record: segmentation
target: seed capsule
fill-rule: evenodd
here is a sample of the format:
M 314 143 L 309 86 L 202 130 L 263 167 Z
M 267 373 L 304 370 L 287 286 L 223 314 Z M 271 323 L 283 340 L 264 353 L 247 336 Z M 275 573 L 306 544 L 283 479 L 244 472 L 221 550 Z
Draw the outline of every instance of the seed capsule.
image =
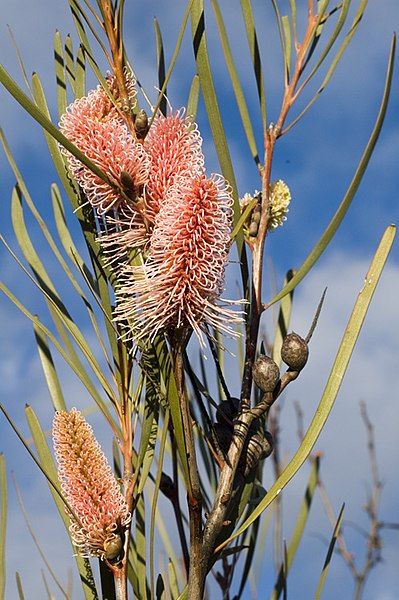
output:
M 244 448 L 243 453 L 240 459 L 238 467 L 240 472 L 246 477 L 250 474 L 253 469 L 258 465 L 259 461 L 264 459 L 272 453 L 273 449 L 273 441 L 270 432 L 266 432 L 265 434 L 259 432 L 251 435 Z
M 280 373 L 277 364 L 268 356 L 261 355 L 257 359 L 254 364 L 252 369 L 253 379 L 257 387 L 263 392 L 273 392 L 280 378 Z
M 283 342 L 281 350 L 281 358 L 291 370 L 299 371 L 303 369 L 307 362 L 309 353 L 308 345 L 305 340 L 295 333 L 293 332 L 286 336 Z

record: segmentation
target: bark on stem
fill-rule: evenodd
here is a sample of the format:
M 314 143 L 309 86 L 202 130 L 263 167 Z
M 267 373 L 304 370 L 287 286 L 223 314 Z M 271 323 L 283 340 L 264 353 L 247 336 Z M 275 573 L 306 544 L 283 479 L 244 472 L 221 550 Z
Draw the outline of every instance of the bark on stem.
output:
M 190 559 L 188 585 L 188 600 L 194 600 L 203 596 L 205 580 L 202 575 L 201 563 L 203 534 L 202 527 L 202 497 L 195 448 L 194 434 L 188 399 L 185 386 L 184 375 L 184 352 L 189 336 L 187 332 L 180 335 L 176 332 L 171 336 L 172 355 L 174 374 L 178 391 L 182 417 L 189 473 L 189 483 L 187 496 L 190 530 Z

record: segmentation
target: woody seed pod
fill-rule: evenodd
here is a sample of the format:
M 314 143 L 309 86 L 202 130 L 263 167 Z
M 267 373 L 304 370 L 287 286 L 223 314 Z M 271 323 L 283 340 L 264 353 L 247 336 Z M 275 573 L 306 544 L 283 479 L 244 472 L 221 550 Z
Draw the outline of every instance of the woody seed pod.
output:
M 305 340 L 295 333 L 293 332 L 286 336 L 283 342 L 281 350 L 281 358 L 291 370 L 299 371 L 303 369 L 307 362 L 309 353 L 308 346 Z
M 248 476 L 254 468 L 258 465 L 259 461 L 264 459 L 272 453 L 273 449 L 273 443 L 271 434 L 267 432 L 264 434 L 259 432 L 252 435 L 251 436 L 244 448 L 243 453 L 240 459 L 238 468 L 245 478 Z
M 280 373 L 277 364 L 268 356 L 261 355 L 257 359 L 254 364 L 252 369 L 253 379 L 257 387 L 263 392 L 273 392 L 280 378 Z

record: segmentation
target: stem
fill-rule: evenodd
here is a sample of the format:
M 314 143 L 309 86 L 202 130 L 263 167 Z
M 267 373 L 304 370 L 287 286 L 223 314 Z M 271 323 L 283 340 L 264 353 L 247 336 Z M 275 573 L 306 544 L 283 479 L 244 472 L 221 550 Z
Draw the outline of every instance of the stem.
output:
M 114 571 L 115 592 L 115 596 L 116 600 L 127 600 L 128 596 L 127 595 L 127 579 L 124 573 L 125 569 L 119 569 Z
M 101 4 L 104 17 L 104 27 L 108 40 L 111 51 L 113 62 L 113 68 L 124 109 L 123 115 L 133 136 L 136 137 L 134 125 L 133 114 L 131 108 L 131 104 L 127 87 L 124 69 L 124 56 L 122 38 L 122 33 L 119 28 L 119 24 L 115 18 L 111 0 L 102 0 Z
M 291 82 L 286 85 L 280 114 L 276 125 L 265 129 L 264 134 L 264 165 L 261 170 L 262 180 L 262 198 L 261 217 L 257 237 L 253 244 L 251 295 L 251 307 L 246 329 L 245 354 L 244 367 L 241 391 L 241 414 L 235 425 L 233 440 L 228 453 L 228 458 L 223 467 L 213 505 L 204 529 L 201 568 L 201 584 L 196 595 L 189 595 L 189 600 L 202 600 L 210 559 L 214 551 L 216 541 L 222 529 L 232 493 L 235 474 L 249 427 L 253 420 L 268 409 L 267 405 L 250 410 L 250 402 L 252 386 L 252 368 L 255 358 L 261 316 L 264 309 L 262 302 L 262 286 L 263 260 L 269 217 L 269 193 L 273 158 L 275 143 L 282 133 L 283 126 L 289 111 L 298 96 L 296 92 L 306 55 L 312 40 L 318 17 L 313 13 L 313 2 L 308 1 L 308 18 L 307 27 L 303 41 L 297 48 L 297 57 Z M 277 394 L 278 396 L 287 384 L 298 376 L 298 372 L 286 373 Z
M 173 471 L 173 480 L 175 488 L 175 496 L 172 501 L 172 505 L 174 510 L 176 521 L 183 557 L 187 578 L 189 573 L 189 553 L 187 543 L 180 506 L 179 491 L 179 483 L 178 466 L 176 444 L 175 439 L 171 432 L 172 457 Z
M 188 584 L 188 600 L 202 599 L 206 579 L 202 576 L 202 541 L 203 537 L 202 524 L 202 497 L 195 448 L 194 435 L 184 377 L 184 353 L 191 331 L 182 331 L 176 330 L 170 336 L 174 374 L 180 402 L 187 455 L 189 474 L 187 495 L 190 529 L 190 560 Z

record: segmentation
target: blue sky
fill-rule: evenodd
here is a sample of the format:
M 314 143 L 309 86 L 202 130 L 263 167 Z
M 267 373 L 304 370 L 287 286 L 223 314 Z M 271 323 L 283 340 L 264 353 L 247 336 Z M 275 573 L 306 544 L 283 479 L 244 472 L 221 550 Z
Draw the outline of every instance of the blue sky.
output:
M 370 0 L 364 19 L 327 90 L 300 123 L 278 146 L 272 179 L 284 179 L 290 187 L 293 199 L 286 225 L 271 236 L 266 249 L 273 262 L 277 284 L 270 283 L 275 277 L 265 277 L 265 295 L 272 295 L 273 284 L 279 287 L 286 269 L 299 266 L 331 218 L 350 181 L 371 130 L 382 93 L 391 34 L 399 25 L 399 10 L 396 0 Z M 380 283 L 335 408 L 316 447 L 326 454 L 322 461 L 322 475 L 336 510 L 346 501 L 345 519 L 366 525 L 363 509 L 369 478 L 365 433 L 359 417 L 359 400 L 366 400 L 375 428 L 379 463 L 384 486 L 380 517 L 386 521 L 397 521 L 398 485 L 395 479 L 398 458 L 397 425 L 399 417 L 398 383 L 394 376 L 399 358 L 397 338 L 399 275 L 397 242 Z M 397 160 L 399 140 L 397 121 L 399 93 L 397 65 L 385 126 L 361 186 L 346 219 L 325 254 L 296 292 L 292 328 L 305 334 L 323 288 L 328 285 L 328 297 L 313 341 L 309 365 L 283 401 L 282 444 L 288 458 L 295 450 L 297 442 L 292 400 L 300 400 L 308 423 L 319 400 L 341 336 L 379 238 L 388 224 L 397 221 L 399 178 Z M 2 8 L 0 60 L 20 83 L 21 79 L 6 24 L 11 25 L 29 73 L 35 69 L 41 77 L 56 121 L 52 48 L 52 41 L 56 27 L 64 35 L 73 29 L 64 0 L 14 0 Z M 24 403 L 32 404 L 47 428 L 52 420 L 46 391 L 30 325 L 3 296 L 0 300 L 1 337 L 0 396 L 24 432 Z M 68 544 L 42 479 L 7 426 L 1 421 L 1 449 L 6 455 L 8 471 L 15 471 L 37 532 L 61 578 L 65 581 L 67 568 L 72 565 Z M 0 121 L 38 207 L 52 228 L 49 187 L 55 176 L 38 126 L 1 89 L 0 100 L 2 109 Z M 148 2 L 139 10 L 127 2 L 126 39 L 129 56 L 143 85 L 154 99 L 156 82 L 155 51 L 152 20 L 156 14 L 163 33 L 167 60 L 171 58 L 185 2 Z M 259 181 L 243 135 L 210 10 L 207 5 L 211 59 L 240 193 L 259 187 Z M 330 527 L 317 497 L 300 553 L 293 567 L 288 596 L 300 600 L 312 597 L 326 549 L 319 536 L 329 537 Z M 7 544 L 9 573 L 7 598 L 15 598 L 14 571 L 19 570 L 32 598 L 42 598 L 43 588 L 39 571 L 43 566 L 37 557 L 15 501 L 15 493 L 10 489 L 10 523 Z M 269 97 L 269 119 L 275 121 L 281 96 L 281 58 L 270 2 L 253 1 Z M 249 105 L 257 126 L 259 146 L 261 139 L 255 89 L 238 2 L 226 0 L 220 3 L 226 14 L 226 23 Z M 384 562 L 373 572 L 364 598 L 386 600 L 397 598 L 399 579 L 397 568 L 398 532 L 385 532 Z M 0 249 L 0 276 L 27 305 L 46 319 L 43 303 L 4 250 Z M 167 94 L 171 103 L 176 108 L 185 104 L 195 67 L 188 34 Z M 8 204 L 14 178 L 0 154 L 1 232 L 15 247 Z M 326 600 L 351 597 L 351 580 L 339 556 L 335 557 L 324 593 Z M 306 484 L 307 470 L 304 466 L 285 494 L 287 540 Z M 87 406 L 88 398 L 64 365 L 57 360 L 68 405 Z M 198 116 L 209 171 L 219 171 L 203 109 Z M 258 597 L 266 597 L 274 579 L 269 553 L 266 549 Z M 32 236 L 54 277 L 59 273 L 35 227 Z M 361 537 L 347 526 L 348 546 L 360 556 L 363 548 Z M 235 292 L 236 266 L 229 268 L 227 285 L 230 298 Z M 59 280 L 71 302 L 73 297 L 64 280 Z M 111 446 L 104 432 L 100 432 L 108 450 Z M 72 216 L 68 215 L 72 229 L 77 233 Z M 270 465 L 265 465 L 266 476 L 270 478 Z M 94 414 L 91 423 L 100 425 Z

